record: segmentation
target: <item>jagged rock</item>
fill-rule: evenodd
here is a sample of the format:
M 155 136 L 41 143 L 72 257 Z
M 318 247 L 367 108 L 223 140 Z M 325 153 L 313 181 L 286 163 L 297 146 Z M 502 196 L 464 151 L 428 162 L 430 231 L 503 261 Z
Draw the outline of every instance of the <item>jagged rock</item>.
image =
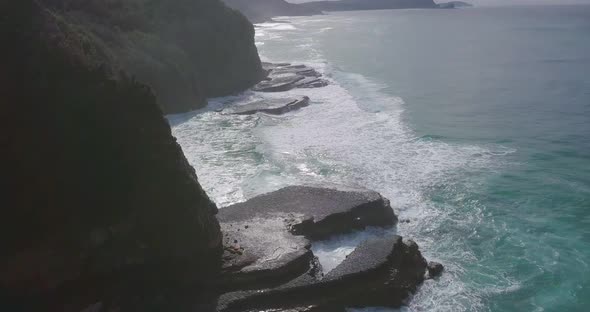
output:
M 262 92 L 278 92 L 287 91 L 293 89 L 298 81 L 302 80 L 306 77 L 304 76 L 293 74 L 286 74 L 284 75 L 270 76 L 268 80 L 264 80 L 252 87 L 252 90 Z
M 259 112 L 277 115 L 286 113 L 309 105 L 310 97 L 305 96 L 300 98 L 292 98 L 270 99 L 261 100 L 246 104 L 245 105 L 233 106 L 222 111 L 225 113 L 243 115 L 255 114 Z
M 307 274 L 290 282 L 278 287 L 264 290 L 229 293 L 221 296 L 218 301 L 218 311 L 241 311 L 251 309 L 265 309 L 297 307 L 311 305 L 325 306 L 334 309 L 349 307 L 380 306 L 399 307 L 403 302 L 417 287 L 424 280 L 427 264 L 419 251 L 412 244 L 408 245 L 398 236 L 366 241 L 358 247 L 338 266 L 324 277 L 319 280 Z
M 221 209 L 218 215 L 224 237 L 223 273 L 220 280 L 221 288 L 256 287 L 263 285 L 284 283 L 318 266 L 310 249 L 311 244 L 309 239 L 318 239 L 370 226 L 392 226 L 397 219 L 388 201 L 376 192 L 365 190 L 339 190 L 300 186 L 291 186 L 270 193 L 255 197 L 247 201 Z
M 442 264 L 437 262 L 432 261 L 428 263 L 428 268 L 429 278 L 434 278 L 442 274 L 444 267 Z

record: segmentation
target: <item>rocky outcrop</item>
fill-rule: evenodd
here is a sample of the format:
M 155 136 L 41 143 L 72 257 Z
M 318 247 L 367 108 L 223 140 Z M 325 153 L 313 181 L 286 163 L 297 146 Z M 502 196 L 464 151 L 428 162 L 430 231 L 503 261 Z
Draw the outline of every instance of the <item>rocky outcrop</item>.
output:
M 429 278 L 434 278 L 440 276 L 444 270 L 444 266 L 440 263 L 432 261 L 428 263 L 428 267 L 427 267 L 429 275 Z
M 375 192 L 364 190 L 340 190 L 300 186 L 291 186 L 221 209 L 218 215 L 224 237 L 224 245 L 223 288 L 250 287 L 260 287 L 265 285 L 283 283 L 315 267 L 310 241 L 365 228 L 369 226 L 393 226 L 397 219 L 387 199 Z
M 309 97 L 305 96 L 300 98 L 289 98 L 269 99 L 261 100 L 242 105 L 233 106 L 223 110 L 223 114 L 227 114 L 248 115 L 258 113 L 265 113 L 275 115 L 285 114 L 285 113 L 305 107 L 309 105 Z
M 0 311 L 80 311 L 79 307 L 113 296 L 132 298 L 131 291 L 143 292 L 152 287 L 173 287 L 186 284 L 196 285 L 208 282 L 219 270 L 222 249 L 220 228 L 215 216 L 217 209 L 200 186 L 193 168 L 187 162 L 149 88 L 124 74 L 113 80 L 108 70 L 94 63 L 98 54 L 90 40 L 59 25 L 62 21 L 37 1 L 3 1 L 0 19 L 0 31 L 5 44 L 1 50 L 0 92 L 6 117 L 2 124 L 2 175 L 4 192 L 2 198 L 0 277 Z
M 125 71 L 117 72 L 117 62 L 126 70 L 122 54 L 128 48 L 145 56 L 152 48 L 138 48 L 135 41 L 119 41 L 119 36 L 147 36 L 157 41 L 162 27 L 168 41 L 184 37 L 184 27 L 208 27 L 197 22 L 208 14 L 215 18 L 218 6 L 214 0 L 165 2 L 155 1 L 98 1 L 24 0 L 0 2 L 0 10 L 11 14 L 0 15 L 0 36 L 10 44 L 1 50 L 0 93 L 5 104 L 5 119 L 1 126 L 3 197 L 3 212 L 0 233 L 3 255 L 0 259 L 0 310 L 5 311 L 204 311 L 219 306 L 233 311 L 241 302 L 246 307 L 271 307 L 317 311 L 339 311 L 343 306 L 377 304 L 396 306 L 416 286 L 424 266 L 416 245 L 396 238 L 364 244 L 339 267 L 324 277 L 310 247 L 311 241 L 371 226 L 392 226 L 397 220 L 387 200 L 377 193 L 366 190 L 341 190 L 306 187 L 288 187 L 223 209 L 216 220 L 217 209 L 200 186 L 196 175 L 177 144 L 150 88 Z M 271 70 L 283 70 L 283 74 L 318 79 L 316 72 L 304 67 L 277 65 Z M 213 75 L 211 80 L 200 85 L 199 90 L 225 90 Z M 218 297 L 221 292 L 239 289 L 246 292 L 242 295 Z M 192 51 L 191 46 L 178 45 L 182 48 L 162 51 L 165 60 L 171 51 Z M 233 55 L 219 52 L 207 67 Z M 150 17 L 147 30 L 137 25 L 145 15 Z M 111 14 L 126 12 L 140 4 L 135 16 Z M 230 41 L 233 23 L 222 30 L 230 32 L 222 41 Z M 113 39 L 107 24 L 120 27 Z M 242 74 L 237 73 L 227 84 L 232 87 Z M 432 276 L 440 272 L 440 267 L 432 264 L 430 270 Z M 105 49 L 104 38 L 111 38 L 115 44 Z M 352 293 L 361 294 L 363 300 L 350 300 Z M 202 49 L 202 57 L 209 56 L 209 49 Z M 248 289 L 267 289 L 251 294 Z M 169 76 L 171 83 L 182 81 Z
M 260 82 L 251 88 L 253 91 L 266 92 L 282 92 L 290 90 L 296 87 L 297 83 L 305 78 L 304 76 L 293 74 L 287 74 L 283 75 L 278 75 L 270 77 Z
M 314 69 L 308 66 L 304 65 L 292 65 L 285 63 L 271 64 L 273 63 L 263 63 L 263 68 L 273 75 L 294 74 L 299 75 L 307 77 L 321 77 L 321 74 Z
M 109 69 L 114 78 L 122 70 L 152 88 L 162 109 L 166 114 L 184 112 L 206 105 L 206 98 L 233 94 L 247 89 L 264 77 L 254 40 L 254 29 L 251 23 L 240 13 L 227 7 L 219 0 L 179 1 L 155 0 L 112 0 L 108 1 L 90 0 L 69 1 L 65 0 L 38 0 L 52 19 L 47 22 L 48 29 L 57 34 L 66 32 L 72 34 L 89 50 L 93 51 L 90 60 Z
M 225 3 L 231 7 L 243 13 L 248 19 L 254 23 L 259 23 L 269 21 L 272 17 L 279 16 L 304 16 L 320 14 L 322 13 L 320 11 L 282 0 L 224 0 Z
M 329 85 L 329 83 L 327 80 L 319 78 L 307 77 L 303 79 L 296 82 L 295 85 L 296 88 L 317 88 L 324 87 Z
M 372 10 L 395 9 L 422 8 L 437 8 L 437 6 L 433 0 L 341 0 L 337 1 L 317 1 L 304 3 L 300 5 L 312 9 L 323 11 L 339 11 L 362 10 Z
M 281 92 L 290 90 L 296 88 L 315 88 L 327 86 L 330 83 L 326 80 L 319 77 L 323 76 L 314 69 L 305 65 L 293 65 L 286 63 L 273 64 L 271 63 L 264 63 L 263 67 L 267 74 L 267 78 L 254 86 L 251 90 L 262 92 Z
M 426 276 L 427 268 L 438 269 L 434 262 L 429 266 L 412 240 L 404 241 L 399 235 L 368 241 L 360 245 L 338 266 L 324 276 L 320 265 L 310 249 L 313 240 L 320 239 L 369 226 L 392 226 L 397 220 L 387 200 L 377 193 L 366 190 L 343 190 L 298 186 L 292 186 L 253 198 L 245 202 L 221 209 L 218 216 L 224 235 L 224 264 L 219 287 L 225 291 L 237 290 L 220 296 L 215 302 L 217 308 L 210 308 L 211 311 L 291 311 L 344 311 L 345 307 L 387 306 L 398 307 L 413 293 Z
M 222 222 L 236 222 L 265 217 L 269 215 L 290 217 L 289 228 L 292 233 L 316 239 L 324 238 L 337 233 L 342 233 L 362 229 L 368 226 L 390 226 L 396 223 L 397 219 L 390 205 L 389 201 L 376 192 L 363 189 L 337 189 L 300 186 L 289 186 L 276 191 L 255 197 L 245 202 L 236 204 L 222 209 L 217 217 Z
M 218 299 L 218 311 L 244 311 L 279 308 L 308 306 L 323 307 L 327 311 L 331 310 L 338 311 L 348 307 L 384 306 L 393 307 L 398 307 L 402 305 L 404 300 L 408 298 L 424 280 L 427 264 L 413 241 L 404 242 L 400 236 L 394 236 L 364 242 L 358 247 L 338 266 L 323 277 L 309 273 L 277 287 L 265 290 L 236 292 L 223 295 Z

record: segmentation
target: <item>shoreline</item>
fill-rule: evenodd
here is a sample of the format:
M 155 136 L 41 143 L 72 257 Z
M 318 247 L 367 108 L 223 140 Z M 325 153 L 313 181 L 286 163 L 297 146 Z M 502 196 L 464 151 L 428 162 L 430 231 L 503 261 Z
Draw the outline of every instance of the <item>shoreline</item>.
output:
M 229 293 L 221 296 L 222 311 L 232 311 L 234 305 L 240 306 L 246 303 L 259 309 L 263 308 L 280 307 L 280 300 L 274 298 L 285 296 L 298 296 L 300 302 L 305 302 L 300 295 L 314 288 L 317 283 L 321 283 L 324 275 L 338 269 L 342 264 L 337 265 L 328 272 L 324 272 L 312 251 L 314 244 L 304 243 L 305 248 L 301 249 L 304 253 L 285 263 L 280 262 L 279 268 L 284 266 L 289 267 L 291 262 L 296 263 L 300 262 L 300 257 L 304 258 L 303 264 L 297 264 L 291 269 L 277 269 L 276 274 L 271 270 L 264 274 L 272 279 L 265 282 L 259 278 L 255 278 L 257 283 L 243 281 L 244 277 L 239 278 L 244 285 L 245 289 L 257 288 L 264 289 L 263 292 L 268 294 L 261 297 L 258 290 L 250 294 L 237 294 Z M 224 258 L 231 259 L 244 257 L 247 250 L 252 250 L 248 239 L 254 239 L 258 241 L 264 241 L 268 238 L 279 234 L 278 228 L 283 227 L 275 225 L 270 220 L 276 216 L 272 213 L 267 216 L 265 211 L 260 217 L 241 206 L 247 207 L 258 201 L 260 206 L 268 207 L 261 198 L 271 198 L 277 194 L 284 194 L 290 198 L 298 198 L 296 189 L 292 191 L 288 188 L 277 191 L 263 194 L 242 202 L 220 209 L 219 217 L 226 244 Z M 293 109 L 284 109 L 290 106 L 290 100 L 277 102 L 286 91 L 293 89 L 300 89 L 305 93 L 306 85 L 297 84 L 305 79 L 322 80 L 322 75 L 313 68 L 305 65 L 293 65 L 289 63 L 263 63 L 263 67 L 270 74 L 268 78 L 251 89 L 261 94 L 272 94 L 274 101 L 270 99 L 253 101 L 246 103 L 225 105 L 223 109 L 208 109 L 207 111 L 212 114 L 229 115 L 252 115 L 257 114 L 284 115 Z M 344 308 L 348 299 L 342 298 L 340 292 L 347 293 L 345 289 L 354 288 L 365 283 L 370 283 L 380 279 L 376 277 L 369 278 L 363 283 L 353 282 L 347 282 L 347 278 L 343 278 L 338 290 L 320 291 L 322 298 L 333 298 L 334 302 L 328 305 L 334 308 L 338 306 Z M 419 278 L 413 282 L 411 289 L 402 292 L 415 291 L 424 278 L 435 277 L 442 272 L 442 265 L 433 262 L 429 264 L 422 260 L 413 263 L 423 263 L 418 267 L 422 267 L 416 273 Z M 388 305 L 394 307 L 400 306 L 400 301 L 395 301 L 388 303 L 376 298 L 372 303 L 364 303 L 368 306 Z M 346 233 L 352 230 L 359 230 L 353 223 L 345 226 L 339 225 L 340 229 L 336 234 Z M 278 203 L 279 207 L 283 205 L 289 206 L 289 202 L 296 199 L 280 198 L 284 195 L 277 195 L 278 199 L 270 200 Z M 242 214 L 248 221 L 242 221 L 238 224 L 230 224 L 225 220 L 229 217 L 234 218 Z M 358 246 L 360 257 L 365 257 L 361 254 L 373 252 L 369 250 L 361 252 L 364 245 L 376 239 L 385 239 L 391 235 L 386 235 L 379 238 L 375 238 Z M 312 306 L 321 306 L 320 311 L 327 308 L 322 300 L 315 299 L 308 302 Z M 248 234 L 249 232 L 261 228 L 274 228 L 275 235 L 268 232 Z M 294 289 L 289 286 L 294 281 L 302 278 L 308 280 Z M 305 105 L 296 107 L 295 109 L 305 110 L 309 101 L 313 102 L 313 97 L 305 100 Z M 352 267 L 353 271 L 363 271 L 361 262 Z M 296 211 L 301 207 L 286 208 L 290 214 L 297 215 Z M 318 199 L 308 204 L 312 206 L 324 202 L 324 200 Z M 417 250 L 417 244 L 408 241 L 408 245 Z M 386 211 L 394 212 L 386 199 L 387 205 Z M 360 302 L 349 302 L 349 306 L 359 306 Z M 269 105 L 280 105 L 268 111 Z M 315 88 L 323 88 L 326 84 L 315 85 Z M 262 286 L 266 284 L 274 285 L 270 289 Z M 285 301 L 285 306 L 297 307 Z M 286 228 L 293 228 L 292 220 Z M 335 234 L 328 234 L 322 238 L 329 238 Z M 423 259 L 421 255 L 416 255 L 417 259 Z M 269 265 L 258 264 L 257 266 L 266 267 Z M 289 255 L 279 256 L 291 259 Z M 355 190 L 349 187 L 340 186 L 351 190 Z M 262 253 L 258 257 L 266 258 Z M 287 99 L 293 95 L 285 95 Z M 280 277 L 286 274 L 288 278 Z M 291 216 L 284 219 L 289 220 Z M 260 286 L 255 285 L 262 282 Z M 381 216 L 376 219 L 383 219 Z M 317 220 L 316 217 L 310 220 Z M 361 291 L 358 288 L 355 292 Z M 260 221 L 266 219 L 270 221 Z M 274 246 L 269 249 L 274 250 Z M 355 253 L 354 249 L 351 254 Z M 295 195 L 287 195 L 292 193 Z

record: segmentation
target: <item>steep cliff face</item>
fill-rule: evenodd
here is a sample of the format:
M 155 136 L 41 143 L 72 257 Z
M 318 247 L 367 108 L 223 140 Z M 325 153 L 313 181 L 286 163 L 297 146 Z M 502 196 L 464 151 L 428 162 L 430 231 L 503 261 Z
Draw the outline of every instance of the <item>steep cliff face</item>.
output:
M 253 22 L 258 23 L 267 21 L 276 16 L 306 16 L 310 15 L 321 14 L 321 11 L 311 8 L 296 4 L 290 3 L 284 0 L 222 0 L 229 6 L 241 12 Z
M 227 7 L 220 0 L 178 0 L 174 1 L 160 0 L 39 0 L 56 19 L 60 29 L 67 28 L 78 33 L 88 41 L 93 42 L 96 52 L 94 62 L 103 63 L 117 71 L 123 69 L 151 87 L 165 113 L 178 113 L 202 107 L 207 97 L 222 96 L 242 91 L 259 81 L 263 75 L 260 62 L 254 42 L 254 29 L 245 17 L 238 12 Z
M 115 81 L 108 70 L 97 65 L 96 59 L 104 57 L 96 42 L 75 31 L 75 27 L 62 25 L 62 18 L 33 0 L 1 2 L 1 12 L 11 12 L 0 17 L 0 32 L 4 43 L 1 52 L 0 91 L 4 116 L 1 128 L 2 138 L 2 214 L 0 230 L 2 253 L 0 260 L 0 306 L 12 298 L 17 303 L 45 304 L 49 302 L 22 301 L 17 298 L 42 298 L 44 294 L 55 304 L 60 305 L 58 294 L 84 292 L 89 296 L 93 294 L 86 285 L 97 287 L 112 280 L 131 289 L 146 281 L 160 282 L 165 281 L 200 283 L 216 272 L 221 248 L 219 224 L 215 218 L 217 209 L 199 185 L 196 174 L 185 158 L 148 87 L 120 73 Z M 75 295 L 67 295 L 70 304 Z

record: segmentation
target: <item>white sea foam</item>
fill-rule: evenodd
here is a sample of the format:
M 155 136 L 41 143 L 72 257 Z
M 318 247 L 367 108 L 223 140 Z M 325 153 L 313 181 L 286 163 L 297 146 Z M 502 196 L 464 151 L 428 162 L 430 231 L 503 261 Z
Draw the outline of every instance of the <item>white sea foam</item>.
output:
M 451 201 L 471 208 L 462 210 L 460 206 L 444 205 L 431 200 L 428 195 L 434 190 L 468 187 L 469 183 L 456 178 L 466 172 L 476 173 L 483 170 L 493 170 L 504 155 L 513 152 L 500 146 L 482 146 L 453 144 L 434 138 L 417 136 L 404 120 L 405 106 L 403 99 L 385 92 L 383 85 L 361 75 L 343 72 L 327 62 L 307 28 L 321 24 L 327 17 L 309 18 L 282 18 L 290 23 L 268 23 L 256 25 L 258 46 L 265 61 L 304 63 L 322 72 L 332 82 L 328 87 L 313 89 L 296 89 L 281 93 L 245 92 L 242 96 L 211 99 L 209 108 L 200 112 L 171 118 L 174 133 L 199 176 L 200 182 L 218 205 L 223 206 L 289 185 L 330 183 L 366 187 L 378 191 L 390 199 L 397 214 L 411 222 L 401 224 L 393 231 L 416 240 L 428 258 L 446 263 L 446 272 L 438 281 L 426 281 L 405 311 L 476 311 L 483 307 L 482 291 L 465 285 L 461 278 L 465 269 L 455 263 L 477 260 L 462 240 L 444 236 L 446 226 L 458 227 L 468 233 L 483 217 L 483 208 L 465 198 L 463 193 L 448 191 L 455 196 Z M 257 115 L 251 116 L 222 115 L 214 111 L 227 105 L 244 103 L 255 99 L 306 95 L 311 98 L 310 107 L 282 116 Z M 391 235 L 392 231 L 372 229 L 361 233 L 345 235 L 314 244 L 313 249 L 326 272 L 338 265 L 362 240 L 381 235 Z M 507 280 L 497 289 L 488 291 L 506 291 L 518 286 Z M 385 311 L 380 308 L 361 311 Z
M 288 30 L 295 30 L 296 28 L 295 26 L 289 23 L 272 23 L 268 22 L 270 23 L 264 23 L 256 24 L 256 28 L 261 28 L 269 30 L 279 31 Z

